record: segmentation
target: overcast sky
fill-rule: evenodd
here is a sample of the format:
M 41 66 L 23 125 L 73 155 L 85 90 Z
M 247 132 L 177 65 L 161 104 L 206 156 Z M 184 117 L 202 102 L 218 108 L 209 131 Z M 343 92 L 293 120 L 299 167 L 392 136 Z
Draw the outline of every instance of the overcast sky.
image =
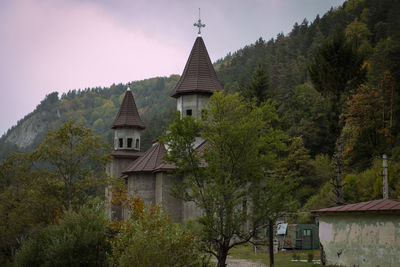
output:
M 158 76 L 167 76 L 181 73 L 198 32 L 192 25 L 198 18 L 198 8 L 201 7 L 201 18 L 206 27 L 201 32 L 212 61 L 216 60 L 249 44 L 254 43 L 260 36 L 266 40 L 273 38 L 280 32 L 287 34 L 295 22 L 301 23 L 305 17 L 311 22 L 318 14 L 322 15 L 331 8 L 343 4 L 343 0 L 152 0 L 0 0 L 0 136 L 4 133 L 20 119 L 33 110 L 47 94 L 57 90 L 60 94 L 75 89 L 116 84 Z

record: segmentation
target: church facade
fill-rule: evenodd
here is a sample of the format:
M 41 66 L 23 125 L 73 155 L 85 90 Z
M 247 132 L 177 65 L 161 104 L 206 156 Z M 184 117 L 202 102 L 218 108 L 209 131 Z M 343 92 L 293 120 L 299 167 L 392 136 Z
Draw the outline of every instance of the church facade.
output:
M 144 201 L 146 205 L 157 204 L 161 203 L 173 221 L 180 222 L 185 221 L 190 218 L 197 217 L 200 213 L 193 203 L 185 202 L 170 195 L 169 188 L 173 183 L 180 182 L 179 178 L 169 175 L 168 171 L 176 167 L 163 161 L 163 157 L 168 151 L 163 144 L 156 142 L 146 151 L 141 151 L 140 146 L 141 131 L 146 128 L 139 115 L 132 93 L 128 88 L 118 113 L 111 127 L 114 131 L 114 151 L 111 153 L 113 160 L 108 169 L 108 174 L 113 177 L 119 177 L 125 180 L 129 193 L 133 194 L 137 193 Z M 177 109 L 182 116 L 192 116 L 199 120 L 213 92 L 222 90 L 202 37 L 198 35 L 193 46 L 181 77 L 171 95 L 177 102 Z M 109 216 L 121 219 L 128 217 L 127 211 L 108 206 Z M 197 150 L 203 148 L 204 142 L 199 136 L 194 144 Z M 109 198 L 110 194 L 106 193 Z

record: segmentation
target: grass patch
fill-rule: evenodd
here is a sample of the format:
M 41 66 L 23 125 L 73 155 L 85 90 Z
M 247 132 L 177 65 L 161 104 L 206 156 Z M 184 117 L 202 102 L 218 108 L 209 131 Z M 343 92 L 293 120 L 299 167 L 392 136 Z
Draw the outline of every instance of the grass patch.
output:
M 319 265 L 314 264 L 310 262 L 293 262 L 292 259 L 297 258 L 301 260 L 306 260 L 312 257 L 315 261 L 316 260 L 320 259 L 320 250 L 295 250 L 291 251 L 286 251 L 280 252 L 274 255 L 274 266 L 279 267 L 314 267 Z M 254 252 L 254 247 L 251 245 L 243 245 L 234 248 L 230 250 L 230 254 L 233 258 L 244 259 L 256 262 L 260 262 L 269 267 L 269 255 L 267 252 L 265 247 L 259 248 L 257 249 L 257 253 Z

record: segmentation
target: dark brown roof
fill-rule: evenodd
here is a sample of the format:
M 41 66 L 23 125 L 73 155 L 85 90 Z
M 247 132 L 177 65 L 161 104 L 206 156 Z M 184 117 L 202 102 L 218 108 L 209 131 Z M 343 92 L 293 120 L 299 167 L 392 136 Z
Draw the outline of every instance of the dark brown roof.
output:
M 349 204 L 345 205 L 321 209 L 311 211 L 314 213 L 328 213 L 349 212 L 361 212 L 380 211 L 378 212 L 387 211 L 399 211 L 400 213 L 400 200 L 392 199 L 381 199 L 379 200 L 375 200 L 357 203 L 353 204 Z
M 129 127 L 127 128 L 135 127 L 143 129 L 145 129 L 145 125 L 141 119 L 138 112 L 131 90 L 127 90 L 118 113 L 112 125 L 111 129 Z
M 144 153 L 142 157 L 141 157 L 136 160 L 123 171 L 124 174 L 134 172 L 151 172 L 153 171 L 162 164 L 163 164 L 163 160 L 162 159 L 165 153 L 165 149 L 163 144 L 157 143 Z
M 123 171 L 123 174 L 128 174 L 134 172 L 155 172 L 172 170 L 177 167 L 173 164 L 164 162 L 163 158 L 166 152 L 165 146 L 159 143 L 155 143 L 151 148 L 144 153 L 141 157 L 137 159 Z M 202 153 L 206 146 L 207 142 L 205 141 L 195 148 Z M 204 167 L 208 165 L 202 158 L 200 161 L 200 167 Z
M 217 76 L 213 67 L 203 40 L 201 37 L 197 37 L 190 54 L 182 75 L 174 90 L 170 96 L 176 98 L 182 94 L 199 93 L 203 93 L 212 94 L 214 90 L 219 91 L 223 89 L 217 78 Z
M 143 152 L 132 150 L 116 150 L 111 153 L 111 155 L 117 158 L 121 158 L 136 159 L 140 157 L 145 153 Z
M 176 169 L 176 166 L 174 164 L 168 163 L 163 163 L 154 169 L 154 173 L 155 172 L 167 171 Z

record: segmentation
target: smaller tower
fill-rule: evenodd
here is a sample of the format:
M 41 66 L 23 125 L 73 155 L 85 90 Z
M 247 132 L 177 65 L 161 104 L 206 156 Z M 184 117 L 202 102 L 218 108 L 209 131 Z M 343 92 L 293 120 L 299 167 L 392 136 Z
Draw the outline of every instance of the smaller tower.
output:
M 134 151 L 140 151 L 141 137 L 141 131 L 145 129 L 145 125 L 139 116 L 135 102 L 132 93 L 128 87 L 126 92 L 119 111 L 113 123 L 111 128 L 114 129 L 114 151 L 123 151 L 127 152 Z
M 107 168 L 107 173 L 110 177 L 114 177 L 118 178 L 123 176 L 122 172 L 136 159 L 144 154 L 140 151 L 141 139 L 141 131 L 145 129 L 145 125 L 141 119 L 138 112 L 132 93 L 128 87 L 118 113 L 111 127 L 114 131 L 114 150 L 111 154 L 114 158 Z M 122 219 L 122 208 L 119 206 L 114 206 L 107 203 L 106 210 L 109 218 L 118 220 Z M 106 188 L 106 198 L 110 204 L 111 202 L 112 198 L 111 191 L 111 185 Z

